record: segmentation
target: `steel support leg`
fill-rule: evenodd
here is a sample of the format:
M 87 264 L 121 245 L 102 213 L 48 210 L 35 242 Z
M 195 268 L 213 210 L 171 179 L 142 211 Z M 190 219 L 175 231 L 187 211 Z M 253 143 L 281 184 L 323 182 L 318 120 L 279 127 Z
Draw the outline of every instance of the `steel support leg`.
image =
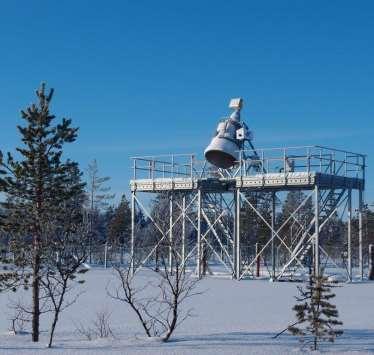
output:
M 201 190 L 198 190 L 197 205 L 197 263 L 196 272 L 199 279 L 201 278 L 201 229 L 202 201 L 202 195 Z
M 272 274 L 271 276 L 272 280 L 275 280 L 275 275 L 276 271 L 275 266 L 276 268 L 275 259 L 275 236 L 274 232 L 275 228 L 276 208 L 276 203 L 275 205 L 276 199 L 276 193 L 272 191 L 272 203 L 271 222 L 271 250 L 272 270 Z
M 173 193 L 171 192 L 169 196 L 169 251 L 168 262 L 169 272 L 172 273 L 173 261 Z
M 359 205 L 358 209 L 359 225 L 359 272 L 361 281 L 363 281 L 363 231 L 363 192 L 360 188 L 359 193 Z
M 235 269 L 235 277 L 238 281 L 240 279 L 241 271 L 241 258 L 240 237 L 240 209 L 241 203 L 240 192 L 240 188 L 235 191 L 236 196 L 235 197 L 235 257 L 234 261 Z
M 314 242 L 315 247 L 314 250 L 314 274 L 317 278 L 320 274 L 320 267 L 319 246 L 319 194 L 319 189 L 317 185 L 315 187 L 315 232 L 314 237 L 315 235 Z
M 374 244 L 370 244 L 369 247 L 369 261 L 368 276 L 368 280 L 374 281 Z
M 259 277 L 260 275 L 260 263 L 261 261 L 259 253 L 259 244 L 257 241 L 255 244 L 256 263 L 256 277 Z
M 237 262 L 236 253 L 236 229 L 237 231 L 236 222 L 236 217 L 237 219 L 236 213 L 237 215 L 236 208 L 237 204 L 236 199 L 237 201 L 237 196 L 236 192 L 234 192 L 234 196 L 233 213 L 233 219 L 234 221 L 232 239 L 233 242 L 231 246 L 232 248 L 232 255 L 233 269 L 232 278 L 234 279 L 236 276 L 236 260 Z
M 185 212 L 186 206 L 186 200 L 185 196 L 183 196 L 182 201 L 182 248 L 181 253 L 182 265 L 185 265 L 185 241 L 186 223 L 186 210 Z
M 348 277 L 349 281 L 352 281 L 352 192 L 350 188 L 348 191 L 347 212 L 348 216 L 347 225 L 347 261 Z
M 134 275 L 134 254 L 135 234 L 135 191 L 132 191 L 131 196 L 131 249 L 130 254 L 131 252 L 130 269 L 130 274 L 133 275 Z

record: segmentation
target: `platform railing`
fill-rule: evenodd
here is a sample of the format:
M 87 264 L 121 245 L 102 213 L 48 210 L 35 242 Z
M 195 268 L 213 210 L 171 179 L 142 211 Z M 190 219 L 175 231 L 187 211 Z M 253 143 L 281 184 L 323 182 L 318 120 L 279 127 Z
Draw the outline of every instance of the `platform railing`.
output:
M 318 172 L 333 175 L 365 179 L 366 156 L 362 154 L 321 146 L 302 146 L 296 147 L 268 148 L 253 150 L 242 150 L 237 152 L 238 156 L 238 160 L 233 168 L 227 169 L 220 169 L 212 165 L 205 160 L 201 160 L 197 159 L 195 154 L 176 154 L 153 156 L 132 157 L 133 165 L 133 179 L 147 179 L 184 178 L 193 179 L 216 178 L 233 178 L 241 176 L 248 176 L 257 174 L 280 173 L 286 174 L 290 172 Z
M 240 167 L 239 175 L 245 176 L 253 174 L 253 170 L 262 173 L 275 173 L 302 172 L 318 172 L 333 175 L 352 177 L 365 179 L 365 162 L 366 156 L 362 154 L 321 146 L 302 146 L 300 147 L 293 147 L 271 148 L 259 149 L 255 152 L 252 150 L 244 151 L 240 151 L 238 163 Z M 252 166 L 252 171 L 248 168 Z

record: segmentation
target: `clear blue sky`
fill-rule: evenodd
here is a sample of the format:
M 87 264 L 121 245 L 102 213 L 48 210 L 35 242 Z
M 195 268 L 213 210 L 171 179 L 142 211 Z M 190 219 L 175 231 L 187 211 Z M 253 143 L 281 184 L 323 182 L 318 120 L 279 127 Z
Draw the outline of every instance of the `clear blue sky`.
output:
M 241 96 L 245 99 L 244 117 L 255 133 L 255 146 L 261 147 L 320 144 L 369 154 L 369 165 L 366 198 L 374 202 L 373 164 L 374 136 L 374 1 L 194 1 L 31 1 L 2 1 L 0 15 L 0 148 L 13 150 L 18 140 L 15 125 L 20 123 L 19 110 L 34 100 L 34 90 L 43 80 L 56 89 L 53 110 L 57 115 L 70 117 L 81 130 L 78 142 L 69 148 L 69 155 L 86 167 L 89 161 L 96 157 L 103 174 L 112 177 L 112 188 L 118 194 L 128 191 L 131 155 L 176 152 L 202 153 L 219 118 L 227 114 L 227 104 L 230 97 Z

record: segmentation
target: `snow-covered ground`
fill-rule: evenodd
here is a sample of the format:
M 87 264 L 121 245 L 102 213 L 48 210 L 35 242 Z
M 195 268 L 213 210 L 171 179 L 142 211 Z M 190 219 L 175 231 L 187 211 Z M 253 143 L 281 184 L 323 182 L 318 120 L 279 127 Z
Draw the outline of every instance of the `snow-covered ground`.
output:
M 111 269 L 93 269 L 85 275 L 86 283 L 81 287 L 86 291 L 75 304 L 64 312 L 58 325 L 54 349 L 46 349 L 47 340 L 48 318 L 44 317 L 42 321 L 43 333 L 39 344 L 32 343 L 29 335 L 10 335 L 8 331 L 9 323 L 9 312 L 6 306 L 9 302 L 9 298 L 15 299 L 23 293 L 0 294 L 1 317 L 0 322 L 0 354 L 161 354 L 297 354 L 306 352 L 300 348 L 298 340 L 287 334 L 272 340 L 273 335 L 282 330 L 294 320 L 292 309 L 297 284 L 283 282 L 273 283 L 263 280 L 254 281 L 246 280 L 238 282 L 227 278 L 208 277 L 200 282 L 199 287 L 204 293 L 188 300 L 194 309 L 195 316 L 183 323 L 169 343 L 146 339 L 133 313 L 128 307 L 109 298 L 106 293 L 106 285 L 114 280 Z M 322 352 L 349 353 L 374 353 L 374 283 L 365 283 L 345 284 L 340 288 L 335 289 L 337 295 L 335 301 L 344 324 L 344 335 L 337 339 L 336 344 L 327 344 L 322 347 Z M 75 331 L 77 322 L 90 325 L 95 317 L 95 313 L 104 309 L 112 312 L 111 323 L 115 335 L 114 339 L 98 339 L 89 341 Z M 145 279 L 149 278 L 149 271 L 141 271 L 138 276 Z

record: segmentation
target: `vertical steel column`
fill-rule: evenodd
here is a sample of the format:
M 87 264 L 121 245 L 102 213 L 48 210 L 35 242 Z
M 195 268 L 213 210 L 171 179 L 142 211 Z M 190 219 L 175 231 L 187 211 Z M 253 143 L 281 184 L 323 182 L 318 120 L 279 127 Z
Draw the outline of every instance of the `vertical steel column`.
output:
M 235 277 L 238 281 L 240 279 L 241 267 L 241 259 L 240 238 L 240 209 L 241 205 L 240 190 L 238 187 L 235 192 L 235 255 L 234 263 L 235 267 Z
M 349 281 L 352 281 L 352 229 L 352 191 L 350 188 L 348 191 L 347 212 L 348 216 L 347 227 L 347 263 L 348 275 Z
M 315 248 L 314 249 L 314 274 L 317 278 L 320 274 L 320 268 L 319 247 L 319 189 L 317 184 L 315 187 L 315 225 L 314 244 Z
M 233 241 L 231 245 L 232 249 L 232 254 L 233 270 L 232 277 L 233 279 L 236 278 L 236 260 L 237 262 L 236 253 L 236 238 L 237 240 L 236 233 L 237 228 L 236 225 L 236 221 L 237 217 L 236 214 L 237 214 L 236 210 L 237 202 L 237 198 L 236 189 L 233 195 L 234 202 L 233 200 L 233 215 L 232 213 L 233 219 L 233 230 L 232 237 Z
M 201 214 L 202 204 L 202 194 L 200 189 L 198 190 L 197 205 L 197 265 L 196 269 L 198 278 L 200 279 L 201 277 L 201 218 L 202 212 Z
M 374 280 L 374 244 L 370 244 L 369 247 L 369 263 L 368 276 L 368 280 Z
M 275 264 L 275 232 L 274 234 L 275 228 L 276 206 L 275 201 L 276 203 L 276 194 L 273 190 L 272 195 L 272 203 L 271 222 L 271 229 L 272 227 L 271 234 L 271 248 L 272 268 L 272 273 L 271 277 L 274 281 L 275 279 L 275 271 L 276 273 Z
M 185 212 L 186 206 L 186 199 L 185 195 L 183 195 L 182 202 L 182 249 L 181 251 L 182 265 L 185 265 L 185 238 L 186 216 L 186 210 Z
M 362 212 L 363 206 L 363 192 L 361 188 L 359 191 L 359 205 L 358 209 L 359 219 L 359 272 L 361 281 L 363 281 L 363 210 Z
M 131 196 L 131 249 L 130 254 L 131 252 L 130 270 L 130 274 L 133 275 L 134 275 L 134 254 L 135 234 L 135 191 L 132 191 Z
M 169 256 L 168 260 L 169 264 L 169 272 L 172 273 L 173 261 L 173 236 L 173 192 L 170 192 L 169 197 Z
M 107 266 L 107 257 L 108 247 L 107 242 L 105 242 L 104 247 L 104 267 L 106 270 Z

